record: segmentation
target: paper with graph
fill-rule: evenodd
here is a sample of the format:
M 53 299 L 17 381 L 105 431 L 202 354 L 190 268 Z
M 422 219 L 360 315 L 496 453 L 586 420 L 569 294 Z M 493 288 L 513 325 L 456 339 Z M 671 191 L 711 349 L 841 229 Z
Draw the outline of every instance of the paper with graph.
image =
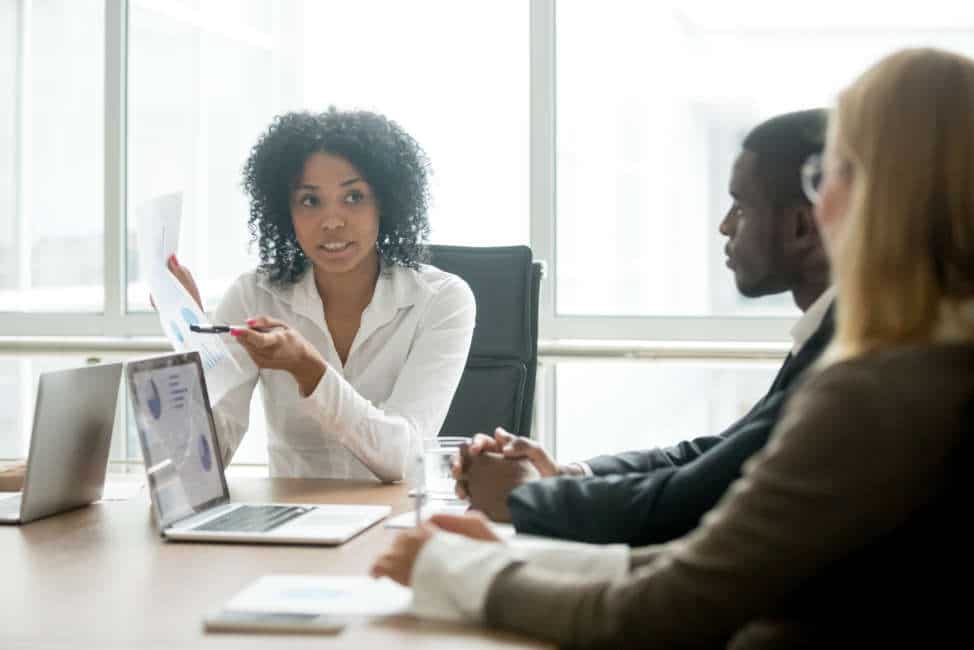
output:
M 224 608 L 230 611 L 303 614 L 326 614 L 351 617 L 390 616 L 406 612 L 412 599 L 412 590 L 401 586 L 387 578 L 374 579 L 362 576 L 288 575 L 267 575 L 258 579 L 233 597 Z
M 147 283 L 155 303 L 163 331 L 176 351 L 198 351 L 204 368 L 210 401 L 214 403 L 245 379 L 245 375 L 218 335 L 193 333 L 189 326 L 195 324 L 205 325 L 209 324 L 206 316 L 189 293 L 168 269 L 167 260 L 177 250 L 181 217 L 182 193 L 173 193 L 155 197 L 137 208 L 139 258 L 141 275 Z

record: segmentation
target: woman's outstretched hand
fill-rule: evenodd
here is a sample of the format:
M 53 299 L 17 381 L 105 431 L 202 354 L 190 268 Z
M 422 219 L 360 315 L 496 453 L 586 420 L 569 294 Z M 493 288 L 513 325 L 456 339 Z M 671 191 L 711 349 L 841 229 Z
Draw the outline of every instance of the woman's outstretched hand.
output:
M 299 333 L 283 322 L 266 316 L 260 316 L 247 320 L 247 328 L 233 328 L 230 333 L 247 351 L 258 367 L 262 368 L 286 370 L 294 376 L 302 395 L 307 396 L 314 390 L 327 369 L 327 365 L 317 350 Z M 191 273 L 187 267 L 180 265 L 174 254 L 167 261 L 167 266 L 170 271 L 189 293 L 202 311 L 202 305 L 199 290 Z M 154 308 L 155 303 L 150 296 Z
M 316 387 L 327 369 L 327 365 L 318 351 L 297 331 L 289 327 L 286 323 L 266 316 L 261 316 L 246 320 L 248 328 L 233 328 L 230 333 L 247 351 L 257 366 L 261 368 L 286 370 L 291 373 L 297 382 L 302 396 L 308 396 Z

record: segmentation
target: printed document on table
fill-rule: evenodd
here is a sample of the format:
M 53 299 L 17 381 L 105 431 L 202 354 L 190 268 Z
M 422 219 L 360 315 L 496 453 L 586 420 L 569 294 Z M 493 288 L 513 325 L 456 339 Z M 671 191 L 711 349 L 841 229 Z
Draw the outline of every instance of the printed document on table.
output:
M 412 594 L 411 589 L 403 587 L 387 578 L 374 579 L 362 576 L 268 575 L 258 579 L 236 595 L 222 608 L 227 611 L 305 614 L 324 614 L 355 617 L 395 615 L 405 613 L 411 602 Z
M 155 197 L 137 208 L 140 270 L 154 299 L 163 331 L 176 351 L 198 351 L 203 364 L 211 403 L 216 403 L 224 394 L 244 381 L 247 377 L 218 335 L 200 334 L 190 331 L 190 324 L 208 325 L 207 317 L 188 292 L 169 270 L 166 263 L 178 246 L 182 201 L 182 193 L 173 193 Z

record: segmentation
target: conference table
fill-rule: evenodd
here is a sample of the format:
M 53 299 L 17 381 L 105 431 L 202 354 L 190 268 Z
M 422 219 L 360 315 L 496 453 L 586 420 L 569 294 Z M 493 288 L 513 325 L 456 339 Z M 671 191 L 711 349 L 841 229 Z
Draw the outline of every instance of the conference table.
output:
M 203 618 L 257 578 L 267 574 L 366 575 L 375 557 L 390 544 L 398 531 L 380 523 L 339 547 L 164 542 L 159 536 L 144 489 L 128 500 L 103 502 L 21 526 L 0 526 L 0 648 L 159 648 L 382 648 L 439 649 L 468 648 L 541 648 L 550 646 L 515 635 L 471 626 L 417 620 L 404 615 L 353 623 L 336 635 L 287 635 L 206 633 L 203 628 Z M 407 486 L 332 480 L 230 478 L 231 500 L 304 503 L 389 504 L 393 515 L 412 509 Z

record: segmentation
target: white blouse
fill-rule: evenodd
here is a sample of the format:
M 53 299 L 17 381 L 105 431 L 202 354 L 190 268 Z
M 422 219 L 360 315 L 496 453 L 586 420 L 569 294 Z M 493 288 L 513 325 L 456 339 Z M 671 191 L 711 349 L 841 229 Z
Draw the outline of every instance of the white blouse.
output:
M 325 321 L 326 313 L 310 270 L 292 286 L 277 287 L 255 271 L 243 275 L 229 288 L 215 314 L 214 323 L 241 324 L 253 316 L 267 315 L 283 321 L 299 332 L 321 353 L 328 367 L 316 388 L 307 398 L 302 398 L 296 382 L 288 371 L 258 369 L 243 347 L 232 341 L 227 345 L 246 376 L 212 406 L 225 464 L 229 462 L 248 427 L 251 396 L 259 378 L 267 421 L 270 476 L 316 478 L 378 479 L 384 482 L 404 480 L 423 439 L 435 437 L 442 425 L 466 363 L 475 323 L 476 304 L 471 290 L 461 278 L 427 265 L 416 271 L 397 266 L 383 268 L 344 365 L 340 360 Z

